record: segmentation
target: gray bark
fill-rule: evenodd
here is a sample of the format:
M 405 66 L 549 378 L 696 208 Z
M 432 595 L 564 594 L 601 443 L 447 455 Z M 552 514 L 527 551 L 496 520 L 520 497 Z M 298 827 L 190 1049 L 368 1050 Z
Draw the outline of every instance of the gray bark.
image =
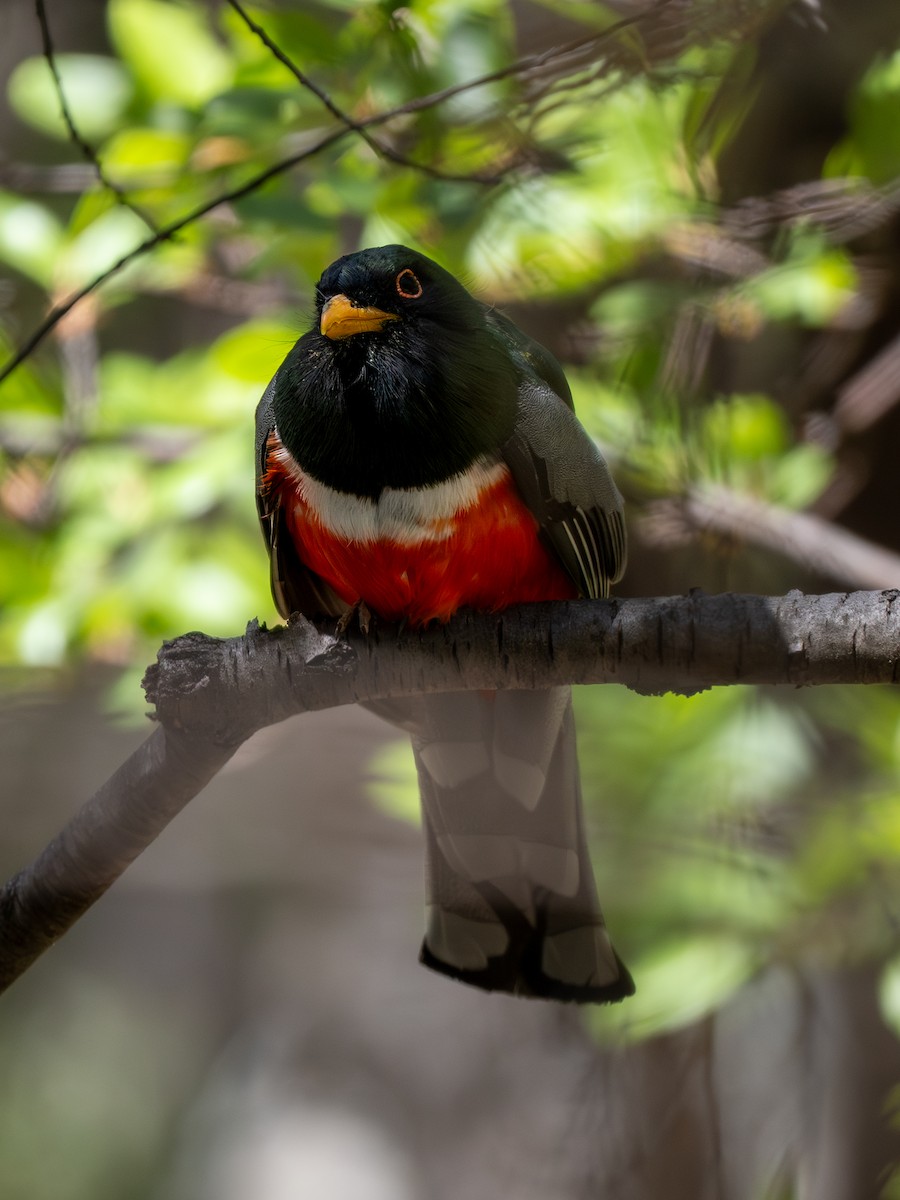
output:
M 50 845 L 0 891 L 0 992 L 6 988 L 92 905 L 254 732 L 296 714 L 360 701 L 431 692 L 617 682 L 649 695 L 673 691 L 690 694 L 718 684 L 805 685 L 896 682 L 900 657 L 900 592 L 886 591 L 813 596 L 793 592 L 784 597 L 722 595 L 559 603 L 527 606 L 500 614 L 461 614 L 446 626 L 426 631 L 399 631 L 393 626 L 339 639 L 302 619 L 269 631 L 252 622 L 244 637 L 221 640 L 193 632 L 164 645 L 144 681 L 160 726 L 88 802 Z

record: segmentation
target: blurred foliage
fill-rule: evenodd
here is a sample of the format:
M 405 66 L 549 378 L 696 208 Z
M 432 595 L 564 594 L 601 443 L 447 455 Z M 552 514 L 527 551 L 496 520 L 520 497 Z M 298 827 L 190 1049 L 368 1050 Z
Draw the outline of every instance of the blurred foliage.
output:
M 839 176 L 857 176 L 870 179 L 877 183 L 893 182 L 900 174 L 900 131 L 894 118 L 900 98 L 900 51 L 895 50 L 880 57 L 872 66 L 858 88 L 850 110 L 851 123 L 849 137 L 834 147 L 828 162 L 829 173 Z
M 715 482 L 792 509 L 815 504 L 836 479 L 834 447 L 810 438 L 775 389 L 698 385 L 673 350 L 679 328 L 692 322 L 734 352 L 752 354 L 765 333 L 784 337 L 839 328 L 860 294 L 859 262 L 816 218 L 784 222 L 761 248 L 718 210 L 720 159 L 753 105 L 752 67 L 764 21 L 734 32 L 721 27 L 655 59 L 634 25 L 591 62 L 522 80 L 512 73 L 370 128 L 417 167 L 389 162 L 351 132 L 162 241 L 93 293 L 0 388 L 0 662 L 46 668 L 88 657 L 140 670 L 161 640 L 191 628 L 234 635 L 250 617 L 274 618 L 253 500 L 253 406 L 304 323 L 321 268 L 348 249 L 395 240 L 420 245 L 491 301 L 546 311 L 573 305 L 580 315 L 559 341 L 581 416 L 607 448 L 634 514 L 648 501 Z M 597 832 L 598 874 L 617 940 L 640 982 L 636 1001 L 595 1019 L 603 1035 L 645 1036 L 708 1013 L 767 962 L 890 957 L 900 851 L 900 705 L 891 691 L 831 689 L 798 698 L 733 688 L 697 697 L 646 699 L 609 686 L 579 696 L 584 774 Z M 75 193 L 0 190 L 0 268 L 15 302 L 0 309 L 0 349 L 10 353 L 42 311 L 177 220 L 315 145 L 340 126 L 229 7 L 170 0 L 110 0 L 107 56 L 58 52 L 57 66 L 73 119 L 129 202 L 126 206 L 96 180 Z M 419 0 L 403 8 L 335 1 L 250 10 L 283 50 L 357 121 L 509 66 L 516 56 L 516 9 L 504 0 Z M 846 134 L 829 149 L 823 171 L 884 184 L 900 176 L 900 57 L 895 51 L 870 64 L 850 100 Z M 30 130 L 36 159 L 85 165 L 70 141 L 47 62 L 35 52 L 11 74 L 8 103 Z M 389 749 L 373 767 L 378 795 L 396 815 L 414 812 L 411 757 Z M 583 35 L 613 21 L 599 5 L 556 5 Z M 884 1008 L 896 1022 L 900 989 L 896 964 L 885 975 Z M 140 695 L 129 673 L 127 706 L 140 710 Z
M 690 698 L 668 696 L 651 705 L 622 689 L 606 688 L 579 693 L 582 727 L 598 733 L 581 738 L 580 752 L 585 776 L 596 790 L 596 869 L 615 926 L 634 949 L 632 966 L 643 984 L 634 1004 L 596 1014 L 594 1026 L 604 1037 L 640 1037 L 684 1024 L 717 1008 L 736 989 L 770 963 L 853 963 L 890 956 L 897 939 L 890 913 L 896 905 L 900 780 L 896 750 L 900 719 L 896 696 L 888 689 L 825 689 L 801 695 L 734 687 Z M 893 745 L 888 759 L 864 761 L 855 730 L 880 728 Z M 836 768 L 834 751 L 851 760 Z

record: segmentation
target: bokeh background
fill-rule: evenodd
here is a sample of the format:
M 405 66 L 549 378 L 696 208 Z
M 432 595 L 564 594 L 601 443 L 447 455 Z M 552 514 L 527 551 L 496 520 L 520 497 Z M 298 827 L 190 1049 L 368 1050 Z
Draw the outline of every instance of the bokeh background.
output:
M 265 383 L 309 318 L 313 285 L 328 261 L 357 247 L 401 240 L 429 252 L 552 348 L 567 367 L 581 417 L 605 448 L 628 500 L 631 563 L 622 594 L 669 594 L 695 587 L 774 593 L 900 586 L 897 465 L 900 401 L 900 9 L 895 0 L 689 0 L 601 5 L 587 0 L 415 0 L 410 4 L 274 1 L 247 10 L 286 54 L 354 121 L 407 105 L 393 120 L 315 148 L 342 125 L 223 0 L 44 0 L 54 64 L 87 155 L 67 129 L 43 45 L 37 0 L 2 0 L 0 21 L 0 350 L 11 356 L 54 304 L 152 237 L 159 241 L 83 300 L 0 386 L 0 868 L 6 877 L 31 858 L 148 732 L 139 680 L 161 640 L 193 628 L 231 636 L 253 617 L 275 620 L 253 502 L 252 412 Z M 577 696 L 585 789 L 604 908 L 640 991 L 616 1010 L 588 1011 L 480 994 L 420 969 L 422 858 L 409 750 L 377 719 L 350 708 L 303 718 L 258 734 L 83 921 L 0 1001 L 0 1195 L 5 1200 L 494 1200 L 707 1200 L 850 1200 L 900 1196 L 900 1040 L 900 699 L 892 689 L 721 689 L 691 698 L 646 698 L 609 686 Z M 487 75 L 426 107 L 413 102 Z M 165 227 L 209 205 L 170 239 Z

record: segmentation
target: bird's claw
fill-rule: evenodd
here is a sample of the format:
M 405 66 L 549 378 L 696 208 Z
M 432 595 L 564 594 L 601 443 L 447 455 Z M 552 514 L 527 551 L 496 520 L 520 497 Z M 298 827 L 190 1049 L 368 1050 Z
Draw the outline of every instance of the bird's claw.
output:
M 354 619 L 358 620 L 359 627 L 362 633 L 367 636 L 372 623 L 372 613 L 364 601 L 358 600 L 349 608 L 343 614 L 338 621 L 335 632 L 336 636 L 340 638 L 345 636 Z

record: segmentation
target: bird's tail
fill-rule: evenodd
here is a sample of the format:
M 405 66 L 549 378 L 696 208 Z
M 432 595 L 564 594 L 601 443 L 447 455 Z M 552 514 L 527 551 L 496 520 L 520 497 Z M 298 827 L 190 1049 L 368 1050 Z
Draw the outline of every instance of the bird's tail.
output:
M 585 839 L 570 688 L 548 690 L 442 694 L 416 698 L 414 714 L 403 723 L 410 729 L 418 772 L 427 849 L 428 917 L 420 961 L 433 969 L 483 989 L 569 1001 L 598 1003 L 618 1001 L 634 992 L 633 980 L 613 949 L 600 908 Z

